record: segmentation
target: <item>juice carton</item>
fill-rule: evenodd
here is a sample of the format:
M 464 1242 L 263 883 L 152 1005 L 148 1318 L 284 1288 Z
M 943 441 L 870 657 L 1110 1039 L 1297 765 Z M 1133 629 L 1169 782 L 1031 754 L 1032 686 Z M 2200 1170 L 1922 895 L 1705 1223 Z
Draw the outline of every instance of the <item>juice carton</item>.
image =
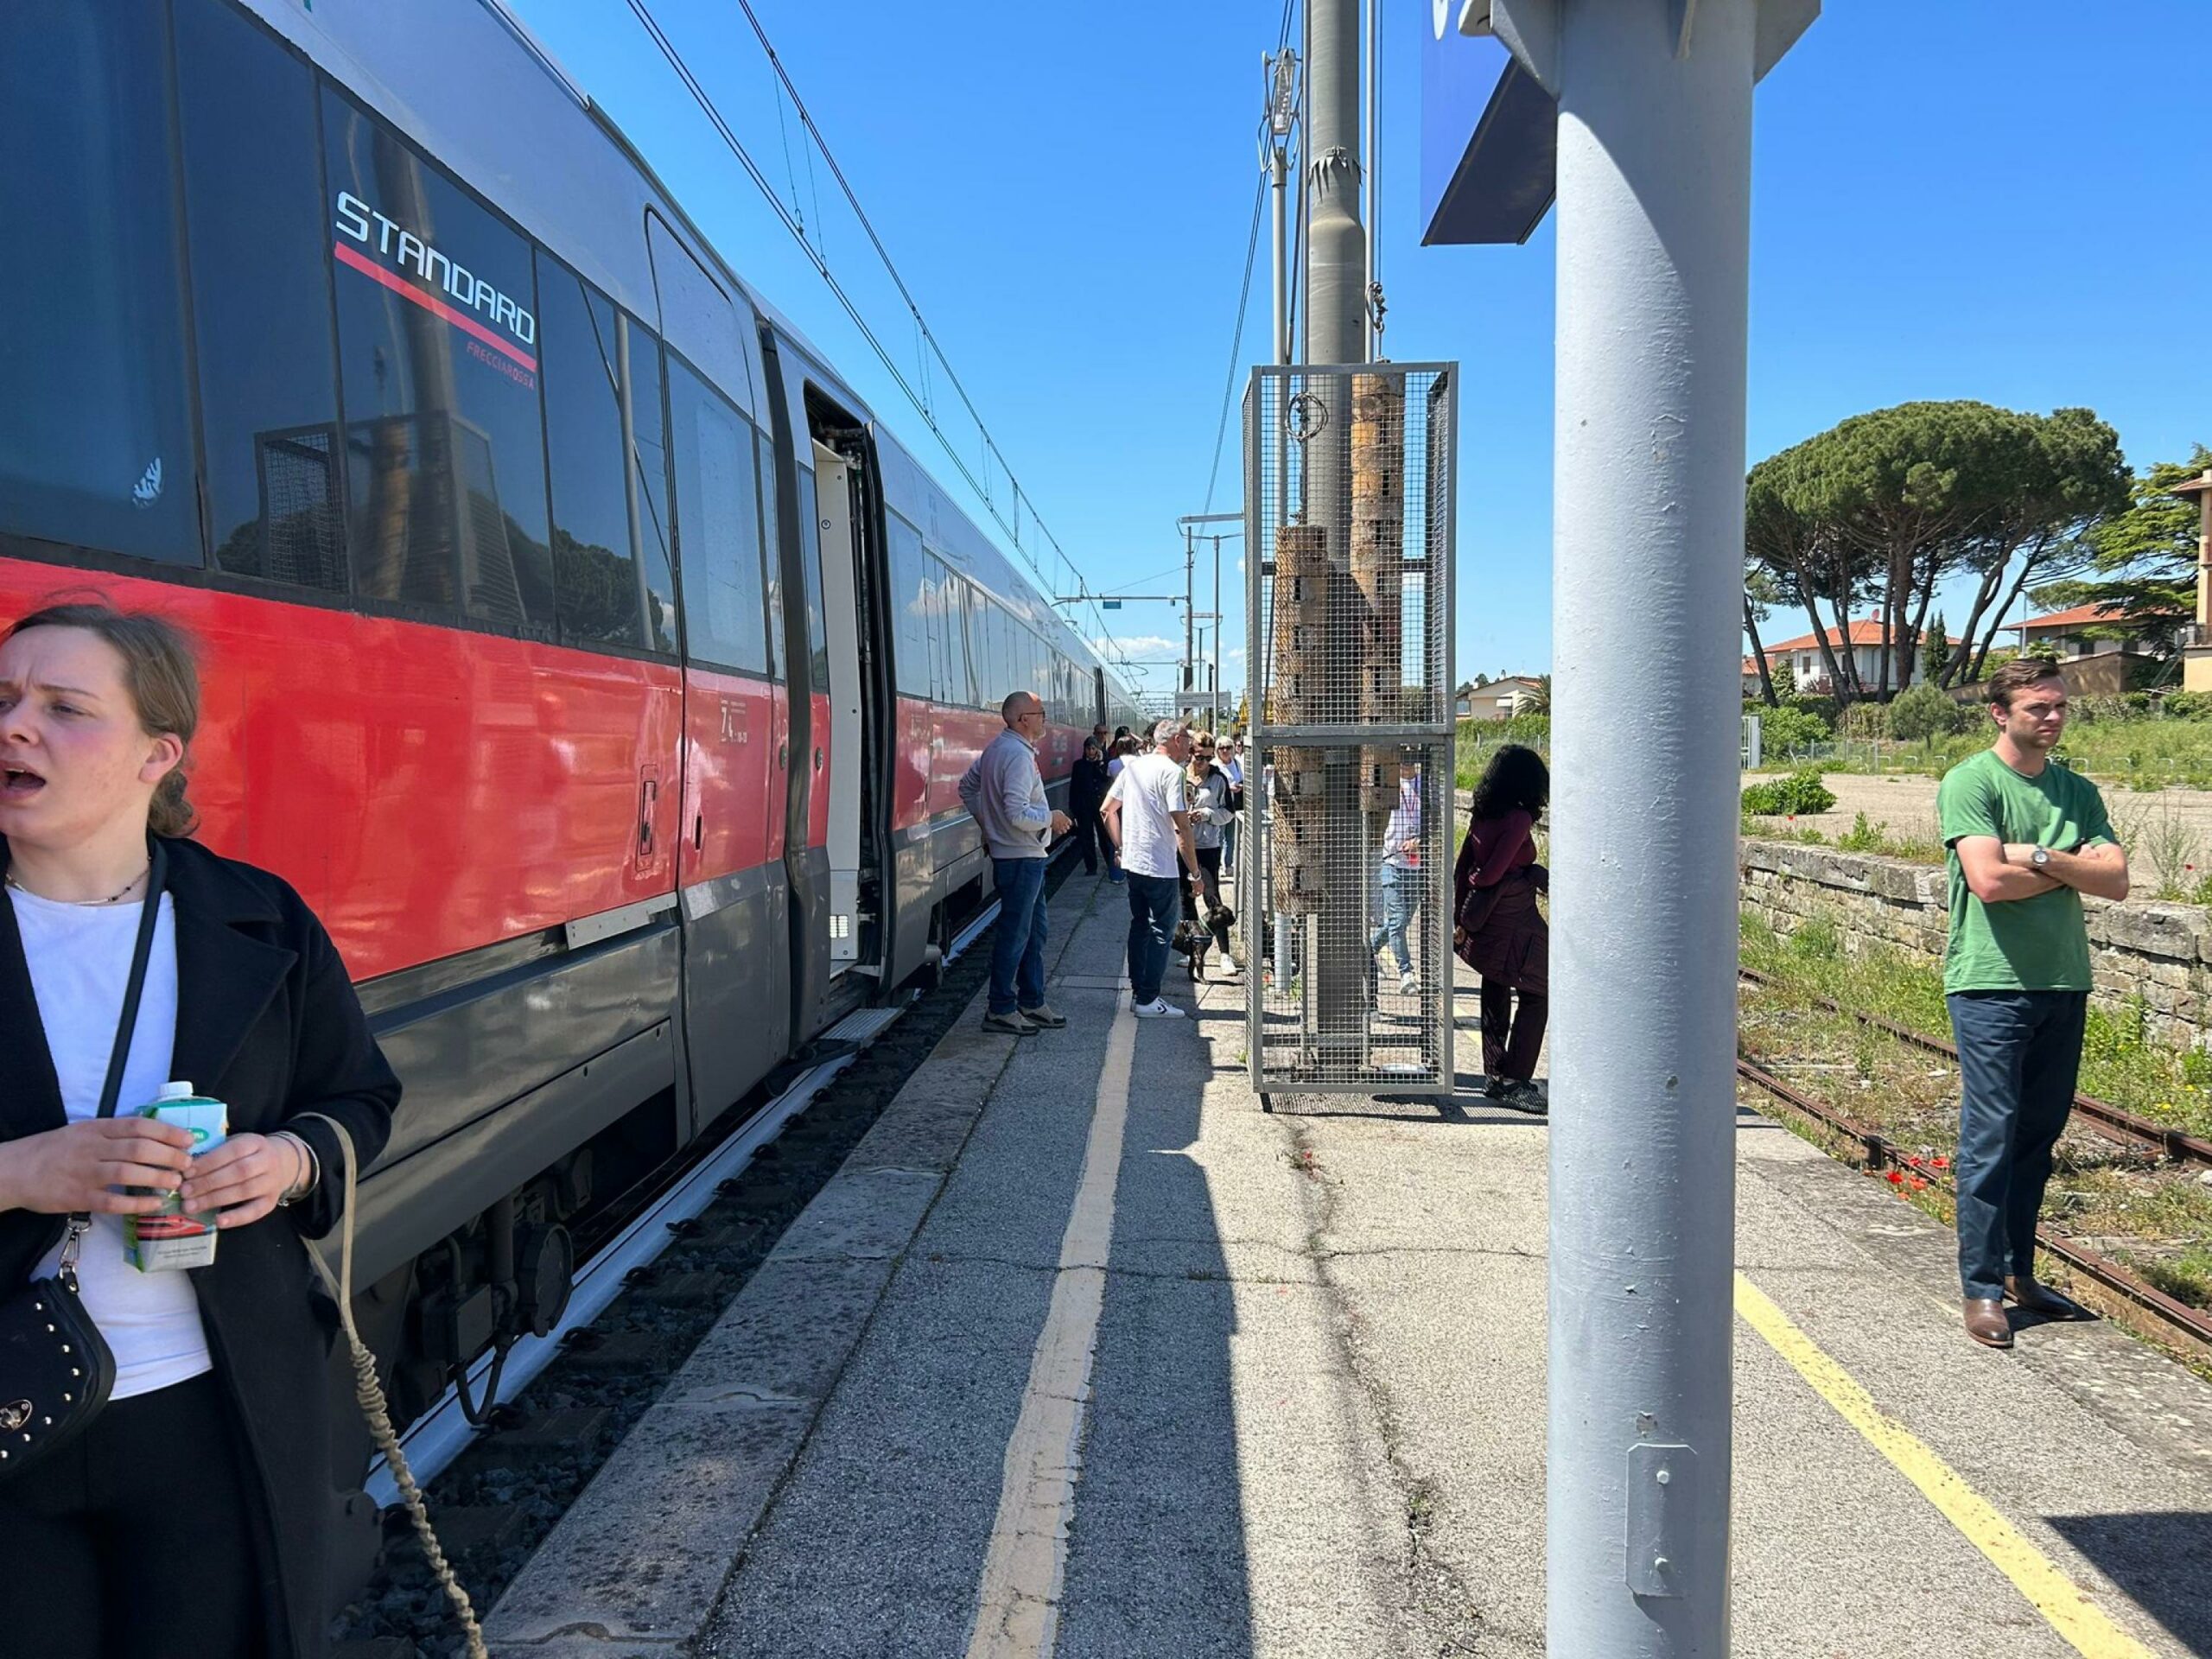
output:
M 215 1212 L 187 1213 L 175 1198 L 165 1198 L 161 1208 L 151 1213 L 124 1217 L 126 1259 L 142 1272 L 203 1267 L 213 1264 L 219 1236 Z M 194 1139 L 191 1150 L 195 1156 L 222 1143 L 227 1134 L 227 1107 L 223 1102 L 195 1095 L 189 1082 L 164 1084 L 155 1101 L 138 1109 L 138 1114 L 188 1130 Z M 151 1189 L 133 1188 L 141 1194 Z

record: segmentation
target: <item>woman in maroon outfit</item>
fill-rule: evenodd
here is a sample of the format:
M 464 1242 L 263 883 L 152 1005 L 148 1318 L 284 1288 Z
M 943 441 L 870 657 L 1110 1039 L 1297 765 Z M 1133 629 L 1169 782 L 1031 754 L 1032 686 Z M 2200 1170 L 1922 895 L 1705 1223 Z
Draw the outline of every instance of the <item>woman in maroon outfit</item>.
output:
M 1455 950 L 1481 977 L 1481 1022 L 1486 1096 L 1529 1110 L 1544 1111 L 1546 1096 L 1532 1078 L 1548 1020 L 1548 929 L 1537 904 L 1537 893 L 1548 891 L 1548 872 L 1536 861 L 1534 831 L 1548 800 L 1548 773 L 1541 757 L 1527 747 L 1507 744 L 1497 751 L 1472 795 L 1471 826 L 1459 854 L 1455 874 Z

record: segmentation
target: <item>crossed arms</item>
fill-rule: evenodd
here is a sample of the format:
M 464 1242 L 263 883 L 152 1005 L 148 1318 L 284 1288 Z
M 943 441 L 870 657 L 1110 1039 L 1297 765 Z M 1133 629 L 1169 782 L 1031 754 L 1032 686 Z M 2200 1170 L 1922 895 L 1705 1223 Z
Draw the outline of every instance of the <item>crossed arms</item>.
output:
M 2109 841 L 2082 849 L 2049 849 L 2047 863 L 2038 868 L 2029 861 L 2036 849 L 2032 843 L 2007 843 L 1993 836 L 1966 836 L 1955 842 L 1968 890 L 1985 903 L 2005 902 L 2034 897 L 2067 886 L 2088 895 L 2116 901 L 2126 898 L 2130 883 L 2125 851 Z

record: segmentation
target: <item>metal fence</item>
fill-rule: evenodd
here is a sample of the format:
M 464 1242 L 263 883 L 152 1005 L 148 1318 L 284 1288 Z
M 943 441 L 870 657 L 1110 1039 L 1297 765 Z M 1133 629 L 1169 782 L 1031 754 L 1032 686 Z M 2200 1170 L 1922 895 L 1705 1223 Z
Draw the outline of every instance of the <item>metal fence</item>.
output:
M 1255 1090 L 1440 1093 L 1453 1087 L 1450 927 L 1453 734 L 1451 639 L 1456 365 L 1381 364 L 1359 367 L 1266 366 L 1255 370 L 1245 407 L 1250 751 L 1242 898 L 1248 949 L 1249 1065 Z

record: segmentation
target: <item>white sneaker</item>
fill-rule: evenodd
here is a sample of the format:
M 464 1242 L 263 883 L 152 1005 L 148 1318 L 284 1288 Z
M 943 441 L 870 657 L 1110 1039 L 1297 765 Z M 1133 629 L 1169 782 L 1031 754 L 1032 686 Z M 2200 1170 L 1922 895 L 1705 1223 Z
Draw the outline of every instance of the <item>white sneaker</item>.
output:
M 1401 975 L 1398 984 L 1398 988 L 1401 995 L 1411 997 L 1416 995 L 1419 988 L 1417 977 L 1409 971 Z
M 1131 1012 L 1137 1017 L 1145 1019 L 1161 1018 L 1184 1018 L 1187 1016 L 1185 1010 L 1162 998 L 1156 998 L 1150 1002 L 1135 1005 Z

